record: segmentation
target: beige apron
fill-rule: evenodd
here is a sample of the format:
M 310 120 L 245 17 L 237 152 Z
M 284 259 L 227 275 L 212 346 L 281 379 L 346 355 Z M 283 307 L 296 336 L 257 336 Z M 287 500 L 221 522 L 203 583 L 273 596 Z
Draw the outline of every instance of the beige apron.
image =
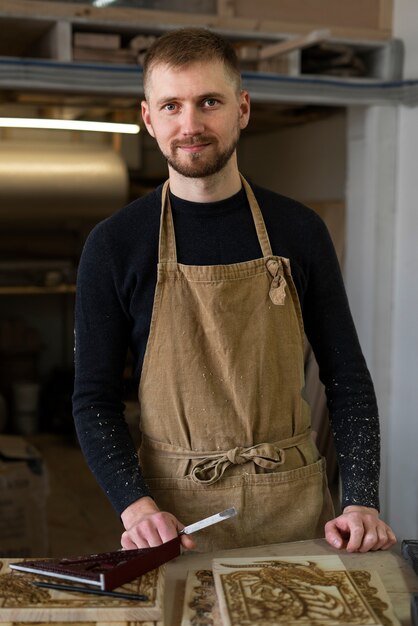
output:
M 201 551 L 322 537 L 325 522 L 334 516 L 326 479 L 325 464 L 311 438 L 309 407 L 301 395 L 304 384 L 303 323 L 297 294 L 291 275 L 289 260 L 273 255 L 261 212 L 251 189 L 243 179 L 262 252 L 263 258 L 229 265 L 194 266 L 177 263 L 175 237 L 167 183 L 163 186 L 158 275 L 150 331 L 139 389 L 142 438 L 140 460 L 144 476 L 159 507 L 174 514 L 185 525 L 232 506 L 238 508 L 239 516 L 199 532 L 195 538 Z

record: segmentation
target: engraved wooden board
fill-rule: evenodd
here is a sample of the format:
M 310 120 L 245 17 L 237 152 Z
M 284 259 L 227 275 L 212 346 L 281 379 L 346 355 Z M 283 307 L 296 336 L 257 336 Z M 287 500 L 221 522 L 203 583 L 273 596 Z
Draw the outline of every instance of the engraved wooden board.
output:
M 125 622 L 72 622 L 72 626 L 164 626 L 162 621 L 157 621 L 129 621 Z M 67 626 L 67 623 L 63 622 L 39 622 L 36 626 Z M 25 624 L 21 622 L 0 622 L 4 626 L 22 626 Z
M 288 626 L 346 626 L 350 625 L 367 626 L 400 626 L 391 606 L 389 598 L 379 577 L 376 572 L 346 570 L 338 557 L 329 556 L 266 558 L 245 559 L 241 558 L 215 559 L 213 563 L 213 573 L 223 626 L 265 626 L 282 624 Z
M 51 582 L 51 578 L 10 570 L 9 563 L 17 561 L 14 559 L 0 560 L 0 623 L 31 622 L 92 622 L 101 623 L 112 622 L 112 626 L 119 622 L 126 626 L 126 622 L 155 622 L 162 621 L 165 566 L 151 571 L 120 587 L 116 590 L 130 593 L 143 594 L 149 597 L 148 601 L 136 601 L 100 596 L 94 596 L 78 593 L 53 590 L 34 587 L 31 583 L 33 580 Z
M 189 571 L 187 576 L 184 599 L 183 612 L 181 626 L 222 626 L 222 622 L 218 605 L 213 575 L 212 570 L 203 569 Z

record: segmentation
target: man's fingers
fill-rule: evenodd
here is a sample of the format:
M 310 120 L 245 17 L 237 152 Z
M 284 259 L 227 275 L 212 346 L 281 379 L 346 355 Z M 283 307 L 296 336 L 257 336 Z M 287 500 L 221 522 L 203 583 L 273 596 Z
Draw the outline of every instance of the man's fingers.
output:
M 348 528 L 344 521 L 337 518 L 330 521 L 325 525 L 325 537 L 328 543 L 334 547 L 340 549 L 344 547 L 349 536 Z
M 346 548 L 347 552 L 354 552 L 359 551 L 362 544 L 365 533 L 365 529 L 363 524 L 361 520 L 355 517 L 349 519 L 348 522 L 350 537 Z
M 128 534 L 129 538 L 138 548 L 155 547 L 169 541 L 177 536 L 176 532 L 170 532 L 174 528 L 168 529 L 162 525 L 154 526 L 150 520 L 146 520 L 145 522 L 128 530 L 123 534 Z
M 184 526 L 171 514 L 167 512 L 157 511 L 141 517 L 129 528 L 122 534 L 121 540 L 121 544 L 124 549 L 155 547 L 167 542 L 177 537 L 179 532 Z M 188 549 L 195 549 L 196 545 L 191 537 L 183 536 L 181 540 L 183 546 Z
M 175 517 L 169 513 L 163 512 L 159 512 L 154 515 L 148 520 L 149 528 L 149 535 L 153 541 L 158 542 L 150 545 L 159 545 L 175 538 L 178 534 L 181 525 Z
M 397 538 L 392 530 L 389 526 L 386 526 L 386 542 L 382 545 L 380 549 L 385 550 L 389 549 L 392 546 L 397 542 Z
M 121 545 L 124 550 L 136 549 L 138 547 L 136 543 L 130 539 L 129 535 L 126 531 L 122 534 L 121 541 Z
M 141 549 L 145 548 L 154 547 L 162 543 L 161 539 L 157 535 L 157 539 L 155 536 L 148 536 L 140 531 L 140 529 L 134 528 L 124 532 L 121 537 L 121 544 L 124 549 Z
M 336 529 L 336 526 L 334 522 L 328 522 L 325 526 L 325 537 L 328 543 L 333 546 L 337 548 L 342 548 L 343 541 L 341 536 Z
M 368 529 L 364 529 L 363 535 L 359 548 L 358 546 L 358 551 L 362 553 L 370 551 L 375 549 L 375 546 L 379 545 L 381 540 L 379 537 L 378 531 L 376 527 L 371 527 Z
M 194 550 L 198 547 L 197 546 L 191 535 L 182 535 L 181 538 L 181 543 L 184 548 L 188 550 Z
M 382 549 L 385 547 L 388 542 L 390 546 L 391 544 L 389 538 L 389 534 L 390 528 L 382 524 L 378 526 L 377 531 L 377 540 L 374 545 L 371 549 L 375 551 Z
M 347 552 L 359 552 L 364 553 L 372 550 L 387 549 L 396 543 L 396 538 L 391 528 L 380 519 L 377 511 L 368 507 L 356 506 L 351 506 L 346 508 L 340 516 L 329 522 L 325 525 L 325 537 L 329 544 L 339 549 L 346 547 Z

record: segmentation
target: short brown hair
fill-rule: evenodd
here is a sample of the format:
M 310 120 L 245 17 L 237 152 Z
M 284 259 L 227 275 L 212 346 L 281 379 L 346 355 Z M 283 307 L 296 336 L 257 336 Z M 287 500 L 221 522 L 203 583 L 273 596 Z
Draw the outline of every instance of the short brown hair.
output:
M 146 96 L 150 73 L 153 67 L 159 64 L 165 64 L 173 68 L 179 68 L 198 61 L 210 61 L 217 60 L 223 62 L 227 71 L 239 89 L 241 84 L 239 62 L 234 48 L 227 40 L 215 33 L 203 28 L 183 28 L 168 32 L 161 36 L 151 45 L 146 54 L 143 65 L 143 83 Z

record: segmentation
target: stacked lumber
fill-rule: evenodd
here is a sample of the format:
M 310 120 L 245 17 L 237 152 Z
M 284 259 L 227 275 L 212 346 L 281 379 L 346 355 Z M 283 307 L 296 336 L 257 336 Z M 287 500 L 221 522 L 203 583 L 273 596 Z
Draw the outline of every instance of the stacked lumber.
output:
M 80 62 L 91 62 L 109 64 L 123 64 L 133 65 L 142 64 L 143 55 L 156 37 L 140 35 L 133 38 L 126 44 L 123 40 L 121 35 L 116 33 L 80 32 L 75 32 L 73 36 L 73 42 L 72 53 L 73 61 Z

